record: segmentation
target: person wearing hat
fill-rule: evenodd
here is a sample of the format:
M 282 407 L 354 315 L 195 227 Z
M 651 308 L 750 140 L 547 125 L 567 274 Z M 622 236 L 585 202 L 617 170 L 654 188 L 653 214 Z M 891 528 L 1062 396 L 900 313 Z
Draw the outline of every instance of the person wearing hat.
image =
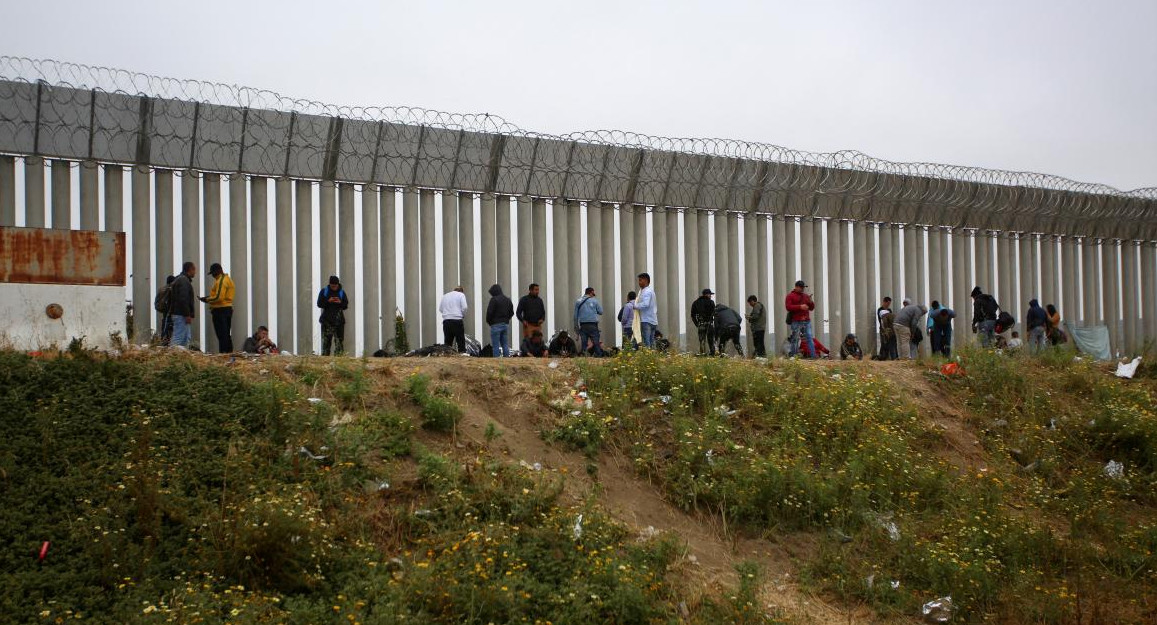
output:
M 813 339 L 810 312 L 815 309 L 815 304 L 810 294 L 806 292 L 807 284 L 802 280 L 797 280 L 792 291 L 788 293 L 785 299 L 785 306 L 791 327 L 790 346 L 789 356 L 795 356 L 799 354 L 799 348 L 801 341 L 811 345 Z M 817 357 L 813 352 L 810 357 Z
M 331 275 L 326 286 L 320 290 L 317 300 L 317 307 L 322 310 L 319 320 L 322 334 L 322 356 L 330 355 L 332 346 L 334 355 L 342 355 L 344 351 L 344 312 L 348 307 L 348 299 L 338 277 Z
M 846 360 L 850 358 L 856 360 L 863 360 L 863 353 L 855 334 L 849 333 L 841 345 L 840 350 L 840 356 L 841 360 Z
M 596 356 L 600 357 L 604 355 L 601 346 L 601 337 L 599 327 L 599 317 L 604 313 L 593 287 L 588 286 L 585 290 L 583 296 L 576 300 L 574 307 L 574 322 L 579 338 L 578 346 L 580 354 L 591 353 Z
M 704 288 L 701 292 L 701 296 L 694 301 L 690 308 L 691 319 L 698 331 L 699 347 L 699 355 L 707 353 L 714 357 L 716 340 L 714 324 L 714 318 L 716 305 L 712 298 L 714 294 L 710 288 Z
M 222 266 L 215 262 L 210 265 L 209 274 L 215 279 L 208 296 L 199 298 L 203 302 L 209 304 L 211 317 L 214 330 L 218 343 L 220 353 L 230 353 L 234 350 L 231 335 L 231 326 L 235 288 L 233 281 L 223 270 Z
M 751 309 L 749 313 L 745 315 L 749 325 L 749 330 L 752 334 L 755 357 L 765 357 L 766 310 L 764 305 L 758 301 L 756 295 L 752 294 L 747 299 L 747 303 Z

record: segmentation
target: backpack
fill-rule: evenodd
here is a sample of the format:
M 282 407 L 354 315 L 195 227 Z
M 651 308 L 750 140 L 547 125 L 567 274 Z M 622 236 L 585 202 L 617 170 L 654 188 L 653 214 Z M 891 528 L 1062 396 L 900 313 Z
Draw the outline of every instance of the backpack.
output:
M 1015 319 L 1011 314 L 1006 311 L 1002 311 L 997 318 L 997 332 L 1003 332 L 1008 330 L 1015 325 Z
M 922 331 L 918 328 L 913 328 L 911 335 L 911 342 L 914 344 L 919 344 L 924 341 L 924 336 Z
M 160 288 L 157 293 L 154 300 L 154 309 L 158 312 L 168 314 L 171 308 L 172 282 L 167 280 L 165 285 Z

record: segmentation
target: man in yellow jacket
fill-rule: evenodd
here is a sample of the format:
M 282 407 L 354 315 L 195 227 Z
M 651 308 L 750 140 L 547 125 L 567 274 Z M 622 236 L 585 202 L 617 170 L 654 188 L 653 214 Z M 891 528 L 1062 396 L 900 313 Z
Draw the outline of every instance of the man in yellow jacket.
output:
M 232 280 L 223 270 L 222 266 L 218 263 L 213 263 L 210 267 L 209 273 L 214 278 L 214 282 L 207 297 L 200 297 L 201 301 L 209 304 L 214 331 L 218 340 L 220 353 L 233 353 L 233 346 L 231 336 L 231 326 L 235 288 Z

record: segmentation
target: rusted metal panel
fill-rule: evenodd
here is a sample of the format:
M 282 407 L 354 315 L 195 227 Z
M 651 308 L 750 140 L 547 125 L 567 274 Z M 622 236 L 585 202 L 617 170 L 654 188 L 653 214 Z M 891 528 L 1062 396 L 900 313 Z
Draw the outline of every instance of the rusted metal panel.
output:
M 125 236 L 123 232 L 106 232 L 32 228 L 0 227 L 0 282 L 11 283 L 63 284 L 78 285 L 124 286 L 126 261 Z

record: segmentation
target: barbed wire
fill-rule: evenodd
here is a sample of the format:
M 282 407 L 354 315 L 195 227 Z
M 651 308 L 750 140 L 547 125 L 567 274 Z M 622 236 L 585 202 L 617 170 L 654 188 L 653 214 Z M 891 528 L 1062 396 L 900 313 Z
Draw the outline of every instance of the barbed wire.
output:
M 1121 229 L 1123 219 L 1157 233 L 1157 187 L 1123 190 L 1046 174 L 922 162 L 908 163 L 876 158 L 858 151 L 812 152 L 770 144 L 727 139 L 661 137 L 616 130 L 590 130 L 557 135 L 525 130 L 497 115 L 452 113 L 416 107 L 355 107 L 287 97 L 273 91 L 197 80 L 175 79 L 112 68 L 0 55 L 0 151 L 188 169 L 579 199 L 634 205 L 907 222 L 1044 231 L 1071 231 L 1074 222 Z

